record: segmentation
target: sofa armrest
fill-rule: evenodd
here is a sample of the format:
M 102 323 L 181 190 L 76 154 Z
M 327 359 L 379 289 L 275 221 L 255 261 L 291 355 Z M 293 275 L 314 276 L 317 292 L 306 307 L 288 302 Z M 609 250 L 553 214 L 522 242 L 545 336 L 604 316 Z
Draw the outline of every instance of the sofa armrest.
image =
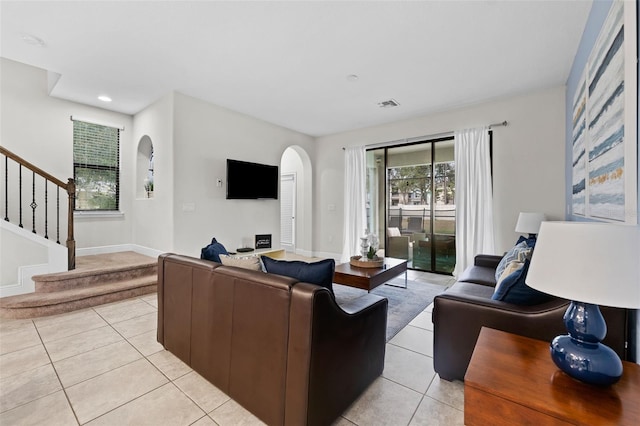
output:
M 310 425 L 331 424 L 383 372 L 384 364 L 388 299 L 369 294 L 339 307 L 327 289 L 305 283 L 298 283 L 292 288 L 286 391 L 285 425 L 305 424 Z
M 566 332 L 562 319 L 568 305 L 568 300 L 558 299 L 536 306 L 521 306 L 470 295 L 451 293 L 444 293 L 435 297 L 432 315 L 434 327 L 434 366 L 437 373 L 446 380 L 463 380 L 481 328 L 484 326 L 541 340 L 550 340 L 557 335 Z
M 357 315 L 366 310 L 369 309 L 375 305 L 381 303 L 387 299 L 370 293 L 366 293 L 360 297 L 355 298 L 341 303 L 337 305 L 341 310 L 348 314 L 353 315 Z M 385 335 L 386 333 L 386 321 L 385 323 Z
M 496 269 L 499 263 L 503 256 L 482 254 L 480 254 L 475 256 L 474 261 L 474 265 L 477 266 L 486 267 Z
M 158 307 L 157 328 L 157 332 L 156 336 L 158 342 L 164 346 L 164 263 L 167 258 L 173 255 L 173 253 L 165 253 L 158 256 L 157 281 Z
M 158 296 L 157 341 L 179 358 L 188 364 L 190 355 L 190 345 L 192 294 L 194 282 L 208 281 L 209 273 L 222 265 L 216 262 L 166 252 L 158 257 Z M 202 273 L 193 273 L 197 270 Z

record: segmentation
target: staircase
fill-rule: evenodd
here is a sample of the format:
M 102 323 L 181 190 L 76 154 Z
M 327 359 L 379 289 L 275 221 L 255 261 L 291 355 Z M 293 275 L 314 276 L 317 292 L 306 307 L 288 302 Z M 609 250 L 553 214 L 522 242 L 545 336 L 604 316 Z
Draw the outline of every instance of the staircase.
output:
M 34 276 L 35 293 L 0 298 L 0 318 L 30 318 L 58 314 L 130 298 L 157 291 L 157 259 L 131 251 L 76 257 L 76 269 L 64 272 Z

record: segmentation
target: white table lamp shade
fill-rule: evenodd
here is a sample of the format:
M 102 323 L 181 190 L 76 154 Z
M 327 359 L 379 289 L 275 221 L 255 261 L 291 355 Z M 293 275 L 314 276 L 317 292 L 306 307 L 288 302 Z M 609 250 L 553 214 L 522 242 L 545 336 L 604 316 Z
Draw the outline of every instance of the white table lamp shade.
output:
M 640 226 L 585 222 L 544 222 L 541 226 L 526 279 L 527 285 L 540 291 L 570 300 L 606 306 L 635 309 L 640 307 Z
M 536 213 L 520 212 L 517 223 L 515 229 L 516 232 L 521 233 L 534 234 L 538 234 L 541 223 L 547 219 L 544 213 Z

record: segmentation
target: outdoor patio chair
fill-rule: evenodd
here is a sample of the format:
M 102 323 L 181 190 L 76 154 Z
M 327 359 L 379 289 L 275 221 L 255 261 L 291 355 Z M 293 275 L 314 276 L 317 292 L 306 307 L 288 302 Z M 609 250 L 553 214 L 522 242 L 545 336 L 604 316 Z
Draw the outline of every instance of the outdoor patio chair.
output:
M 422 217 L 409 217 L 408 220 L 407 230 L 411 232 L 411 233 L 415 233 L 417 232 L 419 233 L 424 232 L 423 224 L 423 220 Z

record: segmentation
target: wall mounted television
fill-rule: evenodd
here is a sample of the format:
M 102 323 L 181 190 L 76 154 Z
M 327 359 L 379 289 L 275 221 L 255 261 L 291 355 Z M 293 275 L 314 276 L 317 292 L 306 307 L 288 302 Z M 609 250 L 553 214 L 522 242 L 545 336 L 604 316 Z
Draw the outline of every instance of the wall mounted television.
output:
M 227 159 L 227 173 L 226 180 L 227 184 L 226 199 L 278 199 L 278 189 L 280 180 L 278 166 L 269 165 L 236 160 Z

